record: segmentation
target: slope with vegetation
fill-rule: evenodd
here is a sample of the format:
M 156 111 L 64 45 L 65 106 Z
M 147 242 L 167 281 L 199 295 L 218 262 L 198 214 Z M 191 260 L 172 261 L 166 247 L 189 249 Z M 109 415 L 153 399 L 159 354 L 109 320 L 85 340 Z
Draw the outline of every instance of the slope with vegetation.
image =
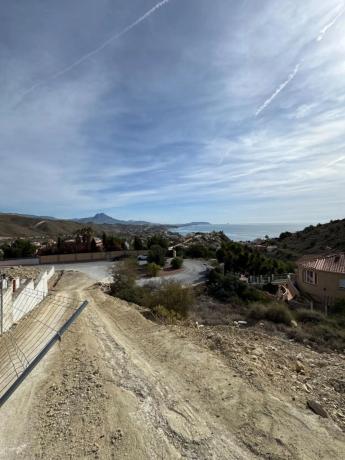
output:
M 282 233 L 274 242 L 278 245 L 280 256 L 287 258 L 294 259 L 306 254 L 323 254 L 333 252 L 345 251 L 345 219 L 340 220 L 334 220 L 324 224 L 319 224 L 315 226 L 311 225 L 300 231 L 294 233 L 286 232 Z

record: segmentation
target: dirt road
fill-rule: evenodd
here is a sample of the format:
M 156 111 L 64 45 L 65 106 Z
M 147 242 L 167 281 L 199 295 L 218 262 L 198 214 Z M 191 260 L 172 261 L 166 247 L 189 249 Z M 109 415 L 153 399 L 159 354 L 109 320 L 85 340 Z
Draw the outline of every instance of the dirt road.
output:
M 71 329 L 1 410 L 0 425 L 0 459 L 26 458 L 65 459 L 93 458 L 106 459 L 252 459 L 256 458 L 277 459 L 343 459 L 345 455 L 345 436 L 331 421 L 295 407 L 280 393 L 275 394 L 255 387 L 241 378 L 233 368 L 213 352 L 166 328 L 146 320 L 132 305 L 109 297 L 97 288 L 90 287 L 91 280 L 85 275 L 67 272 L 58 285 L 62 293 L 75 294 L 91 303 Z

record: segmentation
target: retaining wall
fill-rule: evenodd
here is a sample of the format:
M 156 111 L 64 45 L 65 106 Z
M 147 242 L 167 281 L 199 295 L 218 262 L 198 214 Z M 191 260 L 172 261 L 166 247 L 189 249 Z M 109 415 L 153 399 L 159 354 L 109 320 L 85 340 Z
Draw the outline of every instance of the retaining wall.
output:
M 38 265 L 39 263 L 39 258 L 23 258 L 21 259 L 16 259 L 0 260 L 0 267 L 18 266 L 21 265 Z
M 19 289 L 13 292 L 13 287 L 10 282 L 8 286 L 3 292 L 3 330 L 4 332 L 10 328 L 14 322 L 19 321 L 24 316 L 35 308 L 48 294 L 48 283 L 55 272 L 55 268 L 50 266 L 50 269 L 43 272 L 38 279 L 35 281 L 31 279 L 26 281 Z
M 86 262 L 106 260 L 111 260 L 117 257 L 127 256 L 137 256 L 143 254 L 147 254 L 148 251 L 112 251 L 110 252 L 104 252 L 82 253 L 64 254 L 48 255 L 39 257 L 40 264 L 56 264 L 63 263 Z

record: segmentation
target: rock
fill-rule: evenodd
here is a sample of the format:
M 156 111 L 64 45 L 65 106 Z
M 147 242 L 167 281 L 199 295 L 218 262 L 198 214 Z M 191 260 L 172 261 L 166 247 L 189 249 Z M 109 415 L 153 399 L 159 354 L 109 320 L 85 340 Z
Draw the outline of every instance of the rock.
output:
M 295 369 L 297 373 L 304 373 L 305 369 L 303 364 L 299 361 L 297 360 L 295 365 Z
M 118 429 L 112 434 L 110 440 L 111 440 L 111 444 L 115 445 L 116 443 L 122 439 L 123 435 L 123 434 L 121 430 L 122 429 Z
M 263 351 L 259 348 L 255 348 L 252 352 L 252 356 L 253 355 L 256 357 L 261 356 L 263 355 Z
M 313 400 L 308 400 L 307 403 L 307 407 L 310 409 L 316 414 L 322 417 L 323 418 L 328 418 L 328 414 L 326 411 L 317 401 Z
M 240 320 L 238 321 L 234 321 L 235 326 L 243 326 L 247 325 L 247 321 Z

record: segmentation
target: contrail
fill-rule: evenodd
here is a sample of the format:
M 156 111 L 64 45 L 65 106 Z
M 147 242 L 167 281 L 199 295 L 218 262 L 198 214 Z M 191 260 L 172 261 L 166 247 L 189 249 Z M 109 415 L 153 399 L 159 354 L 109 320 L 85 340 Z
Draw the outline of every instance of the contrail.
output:
M 112 36 L 101 44 L 96 48 L 90 51 L 78 59 L 68 66 L 59 71 L 46 79 L 38 82 L 29 88 L 23 93 L 21 94 L 21 98 L 26 96 L 37 88 L 45 84 L 58 78 L 78 66 L 82 63 L 88 59 L 101 51 L 112 43 L 120 38 L 125 35 L 145 20 L 154 13 L 160 8 L 166 4 L 170 2 L 170 0 L 162 0 L 149 10 L 145 14 L 116 34 Z
M 300 63 L 298 63 L 295 68 L 290 74 L 286 81 L 281 84 L 278 88 L 272 95 L 272 96 L 265 101 L 260 107 L 257 111 L 255 115 L 257 117 L 262 111 L 266 109 L 279 94 L 296 76 L 298 72 L 300 67 Z
M 271 103 L 288 84 L 294 79 L 298 72 L 300 67 L 301 63 L 296 65 L 296 66 L 293 72 L 289 76 L 287 80 L 279 86 L 279 88 L 275 91 L 271 97 L 266 100 L 263 104 L 257 111 L 255 115 L 256 117 L 271 104 Z M 331 22 L 324 27 L 320 32 L 317 38 L 318 42 L 322 41 L 324 37 L 327 33 L 329 29 L 333 27 L 340 18 L 345 12 L 345 8 L 344 3 L 341 9 Z
M 330 23 L 325 26 L 320 32 L 317 38 L 318 43 L 319 42 L 322 41 L 324 37 L 330 28 L 332 28 L 335 24 L 345 12 L 345 7 L 343 6 L 339 12 Z

